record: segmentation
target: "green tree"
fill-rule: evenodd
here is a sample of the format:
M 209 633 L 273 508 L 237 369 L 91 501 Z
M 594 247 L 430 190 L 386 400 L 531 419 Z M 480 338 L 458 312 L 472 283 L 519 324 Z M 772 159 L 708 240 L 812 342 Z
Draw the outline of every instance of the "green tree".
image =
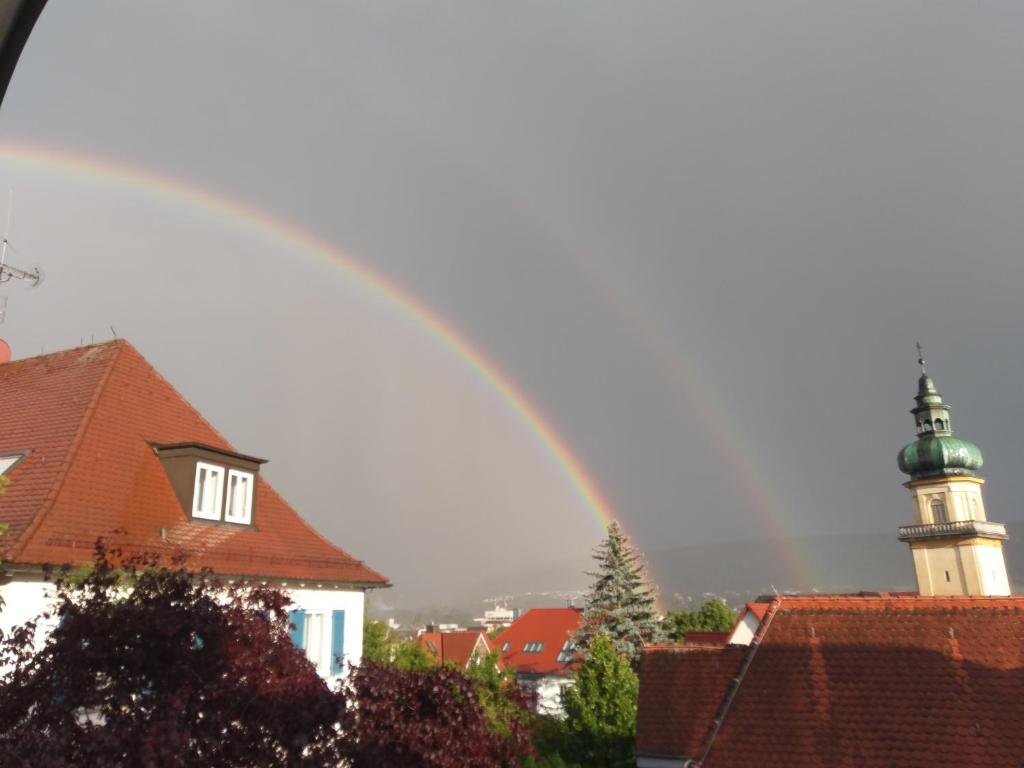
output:
M 627 656 L 631 662 L 636 662 L 643 644 L 661 639 L 661 627 L 655 612 L 655 601 L 653 591 L 647 587 L 644 569 L 625 535 L 614 520 L 608 527 L 607 538 L 594 550 L 594 558 L 598 564 L 597 572 L 588 573 L 594 580 L 589 593 L 580 628 L 575 635 L 576 646 L 586 651 L 598 634 L 606 634 L 616 651 Z
M 688 632 L 698 631 L 711 632 L 728 632 L 734 627 L 736 615 L 721 598 L 714 598 L 704 604 L 700 609 L 693 611 L 682 610 L 677 612 L 670 612 L 664 619 L 665 634 L 673 641 L 682 642 Z
M 595 768 L 625 768 L 634 764 L 634 748 L 639 681 L 627 657 L 616 650 L 610 636 L 600 632 L 593 639 L 588 653 L 575 674 L 575 685 L 565 692 L 566 728 L 569 746 L 569 758 L 582 765 Z
M 435 666 L 434 658 L 414 641 L 406 640 L 391 644 L 391 664 L 401 670 L 408 671 L 421 671 L 430 669 Z
M 364 624 L 363 631 L 363 646 L 362 659 L 384 664 L 390 662 L 392 641 L 390 629 L 384 621 L 367 620 Z
M 494 651 L 484 657 L 473 660 L 465 670 L 465 674 L 474 685 L 480 703 L 483 708 L 491 731 L 505 737 L 526 727 L 530 718 L 530 714 L 518 685 L 515 670 L 510 667 L 502 667 L 499 662 L 499 653 Z

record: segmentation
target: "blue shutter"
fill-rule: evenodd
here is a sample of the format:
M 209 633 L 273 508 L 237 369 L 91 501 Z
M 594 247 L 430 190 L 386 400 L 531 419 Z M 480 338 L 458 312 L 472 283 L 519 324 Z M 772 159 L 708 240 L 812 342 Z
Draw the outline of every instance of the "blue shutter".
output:
M 294 645 L 299 648 L 305 648 L 305 612 L 301 610 L 295 610 L 289 612 L 288 618 L 291 625 L 294 625 L 290 628 L 289 635 Z
M 332 615 L 331 670 L 332 675 L 340 674 L 343 668 L 344 638 L 345 614 L 345 610 L 334 610 Z

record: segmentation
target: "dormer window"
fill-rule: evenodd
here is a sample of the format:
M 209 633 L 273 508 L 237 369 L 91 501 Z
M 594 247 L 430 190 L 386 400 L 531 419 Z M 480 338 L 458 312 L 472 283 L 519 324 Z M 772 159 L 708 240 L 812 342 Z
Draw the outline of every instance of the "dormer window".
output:
M 236 526 L 254 526 L 258 520 L 258 494 L 256 486 L 259 469 L 264 460 L 216 447 L 197 443 L 180 443 L 153 446 L 186 515 L 192 520 Z
M 252 503 L 254 479 L 253 474 L 232 469 L 228 471 L 226 506 L 224 517 L 225 521 L 244 524 L 250 524 L 252 515 Z
M 210 520 L 221 520 L 221 502 L 223 491 L 224 468 L 222 467 L 202 462 L 197 462 L 196 467 L 192 512 L 193 517 Z

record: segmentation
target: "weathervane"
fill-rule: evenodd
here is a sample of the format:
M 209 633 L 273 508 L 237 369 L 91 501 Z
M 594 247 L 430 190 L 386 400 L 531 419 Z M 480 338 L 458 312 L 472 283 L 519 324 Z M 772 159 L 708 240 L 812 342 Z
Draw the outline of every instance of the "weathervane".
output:
M 922 374 L 926 374 L 925 364 L 925 360 L 923 356 L 923 352 L 921 344 L 919 342 L 915 342 L 918 354 L 918 363 L 921 367 Z

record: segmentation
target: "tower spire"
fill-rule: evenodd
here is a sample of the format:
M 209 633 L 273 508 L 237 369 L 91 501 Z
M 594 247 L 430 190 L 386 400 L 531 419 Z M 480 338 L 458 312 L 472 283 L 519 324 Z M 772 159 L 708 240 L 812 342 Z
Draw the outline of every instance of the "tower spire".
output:
M 899 537 L 911 547 L 920 594 L 925 595 L 1008 595 L 1009 589 L 1001 543 L 1006 537 L 1005 526 L 987 520 L 981 488 L 984 482 L 979 473 L 984 461 L 978 446 L 953 434 L 949 418 L 949 409 L 926 370 L 921 344 L 916 343 L 921 370 L 915 407 L 911 411 L 915 420 L 918 438 L 899 451 L 899 468 L 910 477 L 905 484 L 914 498 L 915 520 L 912 525 L 901 526 Z
M 922 375 L 926 375 L 926 362 L 923 356 L 923 351 L 922 346 L 919 341 L 915 343 L 918 355 L 918 359 L 917 361 L 921 368 Z

